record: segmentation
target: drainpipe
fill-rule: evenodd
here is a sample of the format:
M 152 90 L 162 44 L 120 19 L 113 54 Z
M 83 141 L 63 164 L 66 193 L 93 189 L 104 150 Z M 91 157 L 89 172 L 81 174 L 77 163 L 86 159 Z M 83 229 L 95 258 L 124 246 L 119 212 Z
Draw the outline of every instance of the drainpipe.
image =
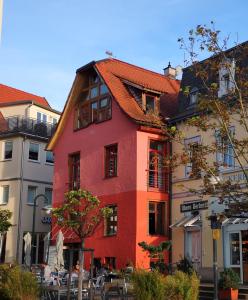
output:
M 172 170 L 170 167 L 169 172 L 169 190 L 168 188 L 169 193 L 168 198 L 169 196 L 169 218 L 168 222 L 170 226 L 172 219 L 172 186 Z M 171 267 L 171 272 L 172 270 L 172 249 L 170 249 L 169 254 L 169 263 Z M 170 140 L 168 147 L 170 158 L 172 155 L 172 143 Z M 172 241 L 172 230 L 169 226 L 169 240 Z
M 22 219 L 22 209 L 23 203 L 22 199 L 23 191 L 23 172 L 24 154 L 24 148 L 26 137 L 27 136 L 24 136 L 22 142 L 21 162 L 20 175 L 20 186 L 19 203 L 18 220 L 18 224 L 17 242 L 16 257 L 16 261 L 19 262 L 20 244 L 21 235 Z

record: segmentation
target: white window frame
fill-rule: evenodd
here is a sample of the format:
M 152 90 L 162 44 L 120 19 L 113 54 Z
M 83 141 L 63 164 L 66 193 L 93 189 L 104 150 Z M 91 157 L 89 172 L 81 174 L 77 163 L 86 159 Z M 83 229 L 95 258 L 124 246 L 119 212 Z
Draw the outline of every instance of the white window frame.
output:
M 235 162 L 234 151 L 229 141 L 227 148 L 225 152 L 221 152 L 217 151 L 216 154 L 216 161 L 219 165 L 220 163 L 220 170 L 234 169 L 235 167 Z M 218 146 L 218 143 L 222 143 L 218 136 L 218 131 L 215 132 L 216 143 Z M 232 125 L 229 129 L 231 135 L 234 135 L 235 133 L 235 127 L 233 126 Z M 230 162 L 232 163 L 228 163 L 228 161 Z M 230 159 L 228 159 L 229 156 Z M 217 140 L 219 139 L 219 141 Z M 225 165 L 226 163 L 226 167 Z M 227 159 L 227 162 L 226 160 Z
M 3 141 L 2 154 L 3 152 L 2 156 L 2 160 L 6 161 L 11 160 L 12 160 L 13 156 L 13 140 L 5 140 L 7 141 Z M 10 158 L 5 158 L 5 155 L 6 143 L 12 143 L 12 157 Z
M 190 107 L 191 105 L 195 105 L 197 103 L 198 99 L 199 89 L 196 87 L 195 87 L 190 91 L 189 98 L 189 103 Z
M 235 77 L 235 61 L 233 58 L 232 60 L 228 59 L 227 61 L 220 64 L 219 73 L 219 85 L 218 96 L 219 98 L 226 95 L 232 90 L 235 88 L 235 81 L 234 83 Z M 227 81 L 226 79 L 228 76 L 228 86 L 226 85 Z M 228 67 L 227 65 L 228 63 Z
M 34 199 L 36 197 L 37 193 L 37 189 L 38 187 L 37 186 L 29 185 L 28 184 L 27 191 L 27 204 L 30 205 L 34 205 L 34 202 L 29 202 L 29 188 L 34 188 L 35 190 L 35 194 L 33 198 Z
M 7 205 L 9 201 L 9 185 L 2 185 L 1 188 L 1 192 L 0 205 Z M 8 188 L 8 194 L 7 201 L 4 201 L 4 189 L 7 188 Z
M 191 138 L 186 138 L 184 139 L 184 143 L 185 147 L 188 152 L 189 156 L 191 156 L 190 149 L 190 145 L 195 144 L 200 144 L 201 142 L 201 137 L 199 134 L 198 136 L 190 137 Z M 192 169 L 192 164 L 193 163 L 189 162 L 185 165 L 185 178 L 191 178 L 190 173 L 191 175 Z M 192 179 L 194 179 L 193 177 Z
M 28 153 L 28 160 L 32 162 L 40 162 L 40 144 L 38 143 L 33 142 L 29 142 Z M 38 159 L 36 160 L 29 158 L 30 148 L 31 144 L 38 145 Z
M 37 113 L 37 123 L 45 123 L 45 125 L 48 121 L 48 117 L 47 114 L 43 113 L 39 111 Z M 39 120 L 38 115 L 40 115 L 40 119 Z M 45 117 L 46 120 L 44 120 Z

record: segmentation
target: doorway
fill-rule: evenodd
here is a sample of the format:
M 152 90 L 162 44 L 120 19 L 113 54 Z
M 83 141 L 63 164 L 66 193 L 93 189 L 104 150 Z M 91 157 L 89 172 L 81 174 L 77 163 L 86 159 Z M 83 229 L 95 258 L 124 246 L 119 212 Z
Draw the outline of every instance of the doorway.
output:
M 243 281 L 244 283 L 248 283 L 248 230 L 243 230 L 242 232 L 241 230 L 242 242 L 242 257 L 243 275 Z
M 186 232 L 186 236 L 185 253 L 187 258 L 190 259 L 196 272 L 198 272 L 201 265 L 201 230 L 189 230 L 189 228 Z

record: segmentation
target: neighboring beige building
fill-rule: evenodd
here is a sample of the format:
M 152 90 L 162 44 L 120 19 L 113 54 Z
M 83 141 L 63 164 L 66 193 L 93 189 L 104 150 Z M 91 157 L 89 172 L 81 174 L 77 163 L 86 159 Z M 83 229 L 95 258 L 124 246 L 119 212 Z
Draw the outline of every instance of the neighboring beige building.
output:
M 173 142 L 173 152 L 180 154 L 184 146 L 187 150 L 187 147 L 192 159 L 190 164 L 178 166 L 173 175 L 172 194 L 171 229 L 172 229 L 172 262 L 176 263 L 183 257 L 189 258 L 203 279 L 208 280 L 213 280 L 213 244 L 212 231 L 210 226 L 210 222 L 207 218 L 213 214 L 223 211 L 223 206 L 219 205 L 217 199 L 209 196 L 202 199 L 195 194 L 191 193 L 189 189 L 200 190 L 202 183 L 202 173 L 197 176 L 192 176 L 192 171 L 194 168 L 194 149 L 197 144 L 210 145 L 216 141 L 216 130 L 203 132 L 187 125 L 185 120 L 197 114 L 197 99 L 202 87 L 197 79 L 192 76 L 192 68 L 184 68 L 181 84 L 182 89 L 186 86 L 190 86 L 190 93 L 187 95 L 181 92 L 178 99 L 179 112 L 173 121 L 184 135 L 184 139 L 183 144 Z M 248 216 L 242 215 L 227 219 L 222 223 L 219 240 L 217 241 L 218 253 L 218 265 L 221 271 L 225 267 L 232 268 L 238 273 L 243 283 L 248 283 Z M 220 176 L 221 180 L 229 179 L 234 182 L 242 182 L 244 175 L 234 159 L 234 155 L 232 147 L 227 143 L 220 153 L 213 154 L 208 157 L 209 161 L 216 162 L 220 165 Z M 229 73 L 223 72 L 220 68 L 219 77 L 219 85 L 218 96 L 221 97 L 227 95 L 229 90 L 232 86 L 231 78 Z M 244 130 L 238 122 L 240 116 L 234 116 L 233 121 L 230 128 L 230 132 L 235 133 L 235 138 L 240 139 L 244 137 Z
M 52 188 L 53 166 L 54 159 L 52 153 L 45 150 L 47 142 L 53 133 L 60 116 L 59 112 L 51 108 L 46 99 L 32 94 L 28 93 L 0 84 L 0 190 L 0 208 L 5 209 L 9 209 L 13 214 L 11 221 L 13 225 L 5 236 L 2 238 L 1 261 L 10 262 L 16 261 L 23 263 L 23 237 L 26 232 L 32 232 L 33 202 L 35 196 L 43 193 L 46 197 L 40 196 L 37 200 L 35 228 L 36 239 L 35 241 L 36 247 L 35 256 L 33 260 L 34 263 L 43 262 L 44 242 L 43 240 L 46 233 L 50 231 L 50 219 L 43 208 L 51 205 L 52 197 Z

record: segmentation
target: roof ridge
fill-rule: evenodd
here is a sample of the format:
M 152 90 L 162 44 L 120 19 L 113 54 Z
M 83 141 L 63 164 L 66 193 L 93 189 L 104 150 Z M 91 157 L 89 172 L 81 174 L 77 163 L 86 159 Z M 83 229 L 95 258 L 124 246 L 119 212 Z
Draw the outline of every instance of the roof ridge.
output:
M 131 66 L 144 71 L 146 72 L 153 73 L 153 74 L 168 80 L 179 81 L 176 79 L 172 79 L 166 76 L 161 73 L 156 72 L 152 70 L 147 69 L 143 67 L 138 66 L 131 63 L 126 62 L 119 59 L 113 58 L 105 58 L 107 59 L 103 59 L 95 62 L 98 63 L 98 62 L 100 63 L 105 61 L 109 61 L 113 60 L 118 62 L 121 63 Z
M 23 92 L 27 94 L 32 95 L 36 97 L 39 97 L 44 99 L 48 102 L 46 98 L 43 96 L 41 96 L 28 92 L 25 91 L 17 88 L 12 87 L 8 85 L 0 83 L 1 86 L 4 86 L 12 89 L 18 91 Z

